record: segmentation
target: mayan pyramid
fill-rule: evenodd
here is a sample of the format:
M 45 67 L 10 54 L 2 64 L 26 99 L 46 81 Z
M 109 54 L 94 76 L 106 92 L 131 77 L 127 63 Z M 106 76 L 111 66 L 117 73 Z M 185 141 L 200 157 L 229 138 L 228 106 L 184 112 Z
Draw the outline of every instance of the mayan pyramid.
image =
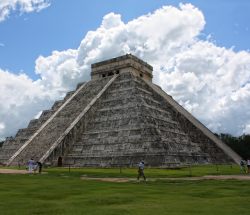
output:
M 66 165 L 77 166 L 99 166 L 103 167 L 118 166 L 135 166 L 142 159 L 148 166 L 163 167 L 179 166 L 189 164 L 230 163 L 239 163 L 241 158 L 188 112 L 158 86 L 152 83 L 152 66 L 132 55 L 129 54 L 91 65 L 91 78 L 89 82 L 78 84 L 76 90 L 68 93 L 63 100 L 55 102 L 51 109 L 43 112 L 39 119 L 32 119 L 27 128 L 19 130 L 14 138 L 7 138 L 0 151 L 0 162 L 9 165 L 25 164 L 31 157 L 38 161 L 56 166 Z

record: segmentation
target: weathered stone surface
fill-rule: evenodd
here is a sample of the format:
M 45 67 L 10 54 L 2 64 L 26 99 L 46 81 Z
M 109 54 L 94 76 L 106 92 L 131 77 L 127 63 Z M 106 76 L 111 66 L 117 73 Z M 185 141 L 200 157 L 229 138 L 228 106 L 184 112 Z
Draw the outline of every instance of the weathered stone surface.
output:
M 39 119 L 32 119 L 29 124 L 27 128 L 21 129 L 20 128 L 14 138 L 12 137 L 8 137 L 1 148 L 0 149 L 0 165 L 2 162 L 2 164 L 6 163 L 15 152 L 28 140 L 29 140 L 34 133 L 50 118 L 52 114 L 56 112 L 60 107 L 68 98 L 68 94 L 67 94 L 64 99 L 65 100 L 56 101 L 50 110 L 43 111 Z M 79 86 L 83 84 L 82 82 Z
M 121 57 L 102 62 L 92 65 L 92 80 L 84 84 L 79 85 L 75 91 L 68 93 L 63 101 L 59 101 L 54 104 L 51 110 L 44 111 L 38 120 L 32 120 L 27 128 L 19 130 L 15 138 L 6 140 L 0 152 L 0 162 L 5 162 L 10 165 L 20 163 L 24 164 L 30 157 L 43 162 L 47 162 L 57 166 L 59 159 L 64 165 L 81 166 L 100 166 L 104 167 L 115 166 L 135 166 L 140 160 L 144 160 L 148 166 L 166 167 L 190 164 L 223 163 L 238 162 L 240 157 L 219 140 L 206 128 L 159 88 L 151 83 L 152 73 L 152 67 L 132 55 L 126 55 Z

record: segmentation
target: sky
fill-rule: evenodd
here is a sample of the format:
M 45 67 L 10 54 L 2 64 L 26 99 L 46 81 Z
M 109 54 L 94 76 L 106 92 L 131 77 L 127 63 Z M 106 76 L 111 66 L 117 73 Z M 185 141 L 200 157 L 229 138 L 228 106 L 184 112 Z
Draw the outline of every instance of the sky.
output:
M 26 127 L 31 119 L 39 117 L 41 110 L 49 109 L 55 100 L 62 99 L 66 92 L 75 88 L 78 82 L 90 80 L 90 64 L 96 62 L 128 53 L 132 53 L 150 64 L 154 67 L 154 82 L 160 86 L 205 125 L 214 132 L 236 135 L 249 134 L 250 130 L 250 56 L 250 0 L 212 0 L 208 1 L 202 0 L 179 1 L 171 0 L 129 0 L 125 1 L 117 0 L 102 1 L 98 0 L 87 1 L 77 0 L 0 0 L 0 139 L 15 135 L 18 129 Z

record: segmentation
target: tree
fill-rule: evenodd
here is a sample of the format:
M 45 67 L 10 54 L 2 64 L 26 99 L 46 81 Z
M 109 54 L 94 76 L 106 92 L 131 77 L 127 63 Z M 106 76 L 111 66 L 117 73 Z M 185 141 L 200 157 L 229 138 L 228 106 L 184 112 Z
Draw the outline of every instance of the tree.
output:
M 245 134 L 241 136 L 237 137 L 235 137 L 229 134 L 216 134 L 220 139 L 230 147 L 244 159 L 250 159 L 250 135 L 245 135 Z

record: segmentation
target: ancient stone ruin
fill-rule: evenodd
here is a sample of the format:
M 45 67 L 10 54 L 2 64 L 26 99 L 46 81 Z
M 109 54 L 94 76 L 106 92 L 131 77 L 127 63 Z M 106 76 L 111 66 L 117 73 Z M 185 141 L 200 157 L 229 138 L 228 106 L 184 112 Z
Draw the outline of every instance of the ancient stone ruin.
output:
M 203 125 L 158 86 L 152 83 L 152 66 L 130 54 L 123 56 L 104 61 L 92 65 L 91 78 L 89 82 L 79 84 L 75 91 L 67 93 L 64 99 L 55 103 L 50 110 L 43 111 L 39 119 L 32 119 L 27 128 L 19 130 L 14 138 L 7 138 L 0 150 L 0 162 L 9 165 L 25 164 L 32 157 L 38 161 L 56 166 L 60 165 L 105 167 L 118 166 L 135 166 L 140 160 L 144 160 L 146 165 L 154 167 L 170 167 L 191 164 L 226 163 L 239 162 L 241 158 L 215 136 Z

